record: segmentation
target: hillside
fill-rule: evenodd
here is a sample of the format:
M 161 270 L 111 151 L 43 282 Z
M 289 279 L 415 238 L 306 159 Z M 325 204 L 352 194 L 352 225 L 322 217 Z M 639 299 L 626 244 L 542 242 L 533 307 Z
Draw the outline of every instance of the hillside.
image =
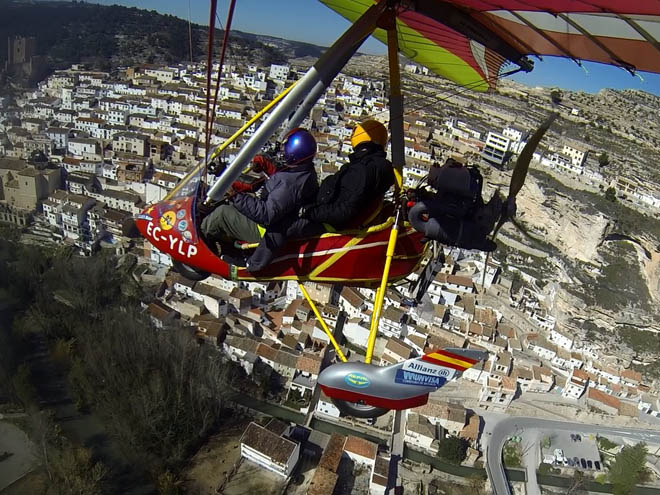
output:
M 7 55 L 7 38 L 15 36 L 34 36 L 36 40 L 36 55 L 45 55 L 49 69 L 65 68 L 76 63 L 86 63 L 95 68 L 106 70 L 122 66 L 144 63 L 171 63 L 189 60 L 189 42 L 188 21 L 176 17 L 133 7 L 107 6 L 74 2 L 39 2 L 30 4 L 19 2 L 0 2 L 0 67 L 4 66 Z M 252 34 L 232 30 L 232 39 L 228 54 L 238 57 L 249 55 L 252 61 L 266 65 L 285 61 L 290 58 L 307 56 L 318 57 L 324 49 L 311 44 Z M 204 59 L 206 51 L 206 27 L 194 23 L 192 31 L 193 56 L 195 60 Z M 222 30 L 216 30 L 217 39 L 221 40 Z

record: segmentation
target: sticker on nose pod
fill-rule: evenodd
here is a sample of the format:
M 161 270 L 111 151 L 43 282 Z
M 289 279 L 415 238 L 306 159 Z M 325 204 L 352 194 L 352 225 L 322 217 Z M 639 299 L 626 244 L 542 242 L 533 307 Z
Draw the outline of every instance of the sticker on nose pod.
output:
M 370 381 L 368 377 L 361 373 L 354 372 L 347 374 L 344 378 L 345 383 L 350 386 L 356 388 L 365 388 L 370 385 Z

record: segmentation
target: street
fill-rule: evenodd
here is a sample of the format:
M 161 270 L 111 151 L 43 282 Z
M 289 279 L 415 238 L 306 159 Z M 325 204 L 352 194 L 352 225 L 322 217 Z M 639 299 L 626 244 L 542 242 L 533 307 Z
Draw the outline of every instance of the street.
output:
M 538 440 L 547 434 L 557 430 L 598 435 L 608 434 L 624 437 L 639 442 L 660 444 L 660 432 L 655 431 L 630 428 L 614 427 L 523 417 L 514 417 L 492 413 L 484 413 L 485 426 L 484 431 L 484 442 L 487 446 L 487 468 L 493 491 L 497 495 L 512 495 L 503 467 L 502 456 L 502 450 L 507 439 L 513 435 L 519 434 L 523 437 L 524 459 L 527 471 L 527 493 L 531 495 L 541 495 L 536 478 L 536 468 L 540 460 L 538 456 Z

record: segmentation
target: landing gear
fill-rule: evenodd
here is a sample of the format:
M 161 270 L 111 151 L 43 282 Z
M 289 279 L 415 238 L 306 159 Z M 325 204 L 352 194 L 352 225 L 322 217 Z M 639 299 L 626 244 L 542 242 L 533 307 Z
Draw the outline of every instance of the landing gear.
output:
M 331 399 L 334 405 L 339 409 L 342 414 L 358 418 L 377 418 L 385 414 L 391 410 L 389 409 L 372 406 L 362 402 L 350 402 L 337 399 Z
M 194 281 L 200 281 L 205 279 L 209 277 L 210 273 L 190 266 L 180 262 L 173 259 L 172 262 L 174 268 L 179 274 L 188 279 Z

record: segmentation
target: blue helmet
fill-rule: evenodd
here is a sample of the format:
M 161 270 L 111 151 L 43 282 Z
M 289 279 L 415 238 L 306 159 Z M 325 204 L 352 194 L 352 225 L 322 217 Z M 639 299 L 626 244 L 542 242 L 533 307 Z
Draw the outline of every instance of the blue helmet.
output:
M 312 158 L 316 155 L 317 147 L 314 137 L 306 130 L 301 128 L 296 128 L 289 132 L 284 141 L 283 148 L 284 159 L 287 165 L 295 165 Z

